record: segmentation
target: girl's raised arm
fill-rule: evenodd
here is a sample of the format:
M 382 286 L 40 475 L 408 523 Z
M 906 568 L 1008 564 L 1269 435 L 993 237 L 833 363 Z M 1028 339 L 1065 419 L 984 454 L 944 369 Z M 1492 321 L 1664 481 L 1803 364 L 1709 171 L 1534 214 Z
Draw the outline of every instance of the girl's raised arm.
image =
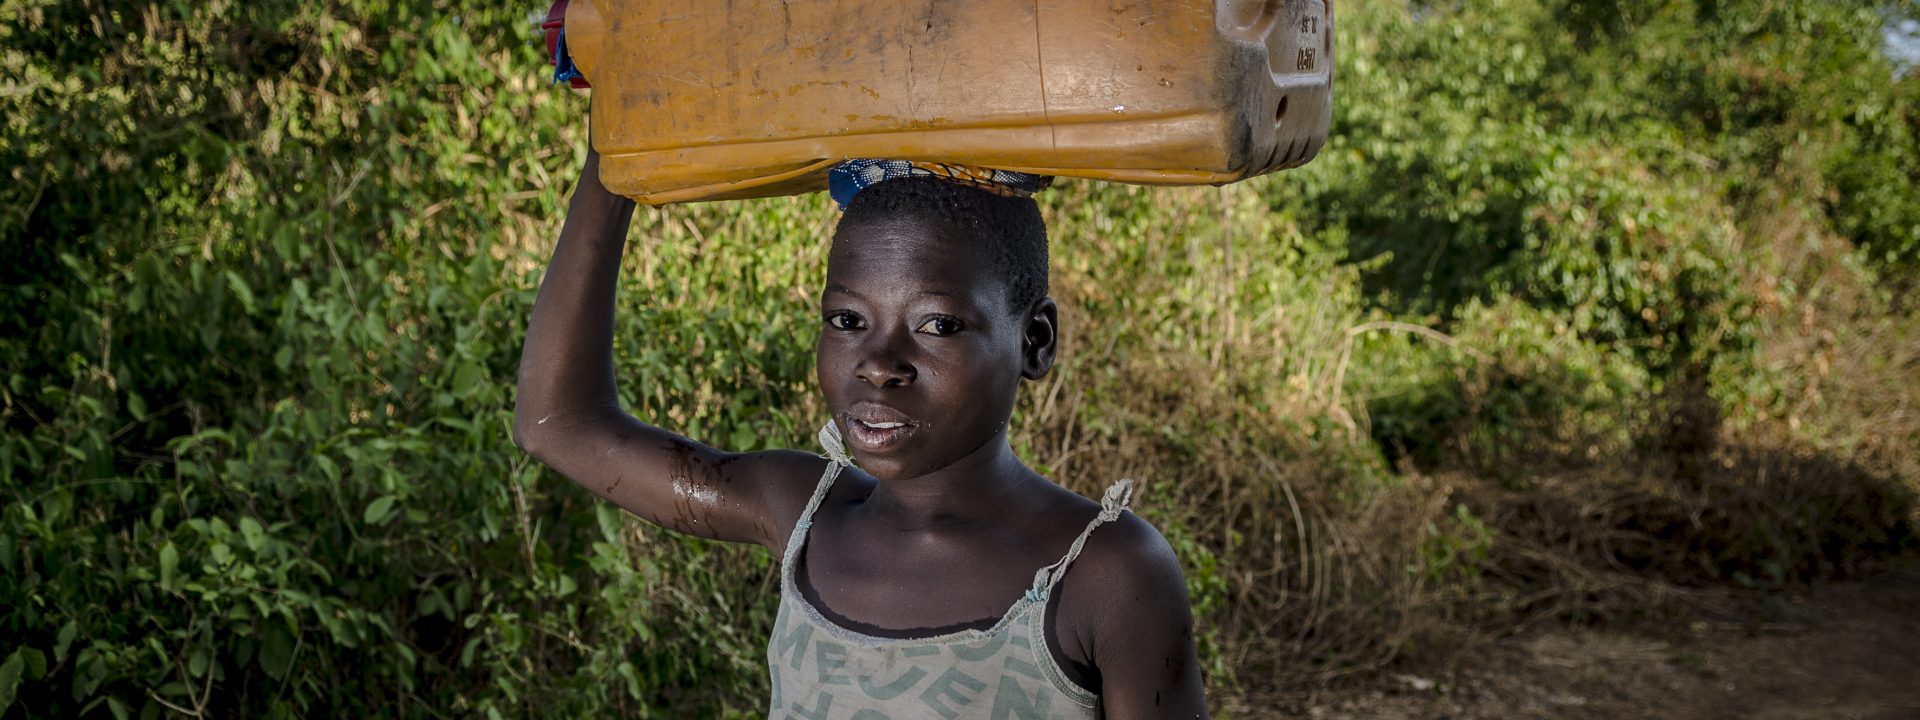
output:
M 513 430 L 516 444 L 593 493 L 661 526 L 706 538 L 761 544 L 778 549 L 827 461 L 799 451 L 728 454 L 637 420 L 619 407 L 612 358 L 615 298 L 620 262 L 635 203 L 606 190 L 598 176 L 599 155 L 590 150 L 554 253 L 537 296 L 521 361 Z

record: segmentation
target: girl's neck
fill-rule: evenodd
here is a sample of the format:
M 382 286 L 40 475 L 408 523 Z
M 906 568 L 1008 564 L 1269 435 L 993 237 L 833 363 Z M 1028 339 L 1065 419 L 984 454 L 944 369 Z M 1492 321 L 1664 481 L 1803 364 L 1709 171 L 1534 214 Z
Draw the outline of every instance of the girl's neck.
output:
M 880 481 L 862 504 L 862 511 L 903 531 L 915 531 L 969 525 L 991 517 L 1005 516 L 1010 497 L 1032 487 L 1032 483 L 1044 480 L 1017 458 L 1002 432 L 952 464 L 918 477 Z

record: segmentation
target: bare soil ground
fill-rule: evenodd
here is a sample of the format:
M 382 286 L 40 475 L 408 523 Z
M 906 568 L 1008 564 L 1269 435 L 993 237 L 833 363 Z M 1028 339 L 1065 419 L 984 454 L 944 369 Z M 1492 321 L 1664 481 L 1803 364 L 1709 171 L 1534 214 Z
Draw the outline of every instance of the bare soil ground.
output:
M 1328 719 L 1473 719 L 1732 718 L 1764 720 L 1920 720 L 1920 561 L 1908 560 L 1862 580 L 1772 594 L 1714 591 L 1659 619 L 1598 627 L 1547 626 L 1506 637 L 1476 641 L 1446 665 L 1392 669 L 1355 687 L 1269 698 L 1226 710 L 1237 718 L 1295 717 Z

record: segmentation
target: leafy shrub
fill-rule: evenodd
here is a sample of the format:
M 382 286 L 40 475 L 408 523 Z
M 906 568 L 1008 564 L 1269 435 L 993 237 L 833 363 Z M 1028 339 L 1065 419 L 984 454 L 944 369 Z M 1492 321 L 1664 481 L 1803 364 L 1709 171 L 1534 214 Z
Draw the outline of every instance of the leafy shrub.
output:
M 573 490 L 556 486 L 507 441 L 511 380 L 534 280 L 522 249 L 554 232 L 564 176 L 577 167 L 583 105 L 537 80 L 540 61 L 521 11 L 400 2 L 194 6 L 30 4 L 4 20 L 9 73 L 31 83 L 2 99 L 9 122 L 0 149 L 19 184 L 9 186 L 0 234 L 8 248 L 0 361 L 5 377 L 1 631 L 31 660 L 11 696 L 32 715 L 195 713 L 223 715 L 399 714 L 677 714 L 754 682 L 737 675 L 754 642 L 724 624 L 713 633 L 681 632 L 683 609 L 708 605 L 673 594 L 719 585 L 766 562 L 738 552 L 717 563 L 692 544 L 656 558 L 625 553 L 627 533 L 594 521 L 596 508 Z M 681 369 L 679 361 L 641 357 L 642 367 Z
M 1648 422 L 1643 404 L 1651 392 L 1649 372 L 1633 358 L 1581 339 L 1566 320 L 1507 297 L 1493 304 L 1470 303 L 1460 311 L 1450 344 L 1428 353 L 1400 353 L 1393 372 L 1378 375 L 1367 390 L 1372 437 L 1393 457 L 1402 458 L 1417 467 L 1465 469 L 1483 477 L 1516 483 L 1555 467 L 1612 460 L 1633 447 L 1629 429 Z

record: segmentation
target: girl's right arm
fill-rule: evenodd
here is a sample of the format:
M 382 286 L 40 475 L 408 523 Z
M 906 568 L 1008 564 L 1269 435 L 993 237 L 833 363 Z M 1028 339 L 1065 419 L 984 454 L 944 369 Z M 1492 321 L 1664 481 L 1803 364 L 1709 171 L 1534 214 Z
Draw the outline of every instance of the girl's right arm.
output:
M 620 261 L 635 203 L 606 190 L 599 180 L 599 155 L 590 150 L 554 253 L 537 296 L 521 361 L 513 429 L 517 445 L 596 495 L 658 525 L 704 538 L 756 543 L 779 549 L 789 525 L 807 499 L 827 461 L 807 453 L 783 451 L 742 454 L 725 453 L 638 420 L 620 409 L 613 367 L 614 304 Z

